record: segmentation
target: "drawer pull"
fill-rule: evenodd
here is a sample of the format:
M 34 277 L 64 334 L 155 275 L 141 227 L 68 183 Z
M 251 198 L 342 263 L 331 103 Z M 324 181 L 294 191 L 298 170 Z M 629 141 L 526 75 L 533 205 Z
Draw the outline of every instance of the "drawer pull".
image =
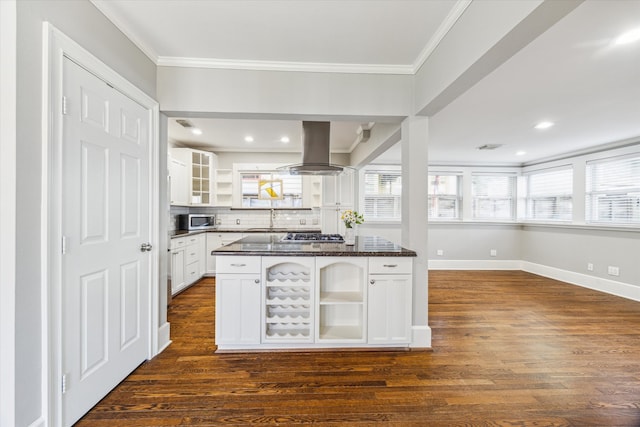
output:
M 230 266 L 237 267 L 243 267 L 247 265 L 243 263 L 233 263 L 229 265 L 232 265 Z
M 371 279 L 370 282 L 371 285 L 375 284 L 375 280 L 373 279 Z
M 390 268 L 394 268 L 398 266 L 397 264 L 385 264 L 382 266 Z

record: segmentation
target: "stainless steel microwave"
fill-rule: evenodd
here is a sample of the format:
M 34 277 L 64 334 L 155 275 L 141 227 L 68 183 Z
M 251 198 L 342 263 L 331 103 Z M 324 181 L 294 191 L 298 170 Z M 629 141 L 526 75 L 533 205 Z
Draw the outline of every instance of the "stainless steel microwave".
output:
M 178 224 L 179 229 L 184 230 L 193 230 L 209 228 L 216 226 L 215 215 L 207 214 L 183 214 L 179 215 Z

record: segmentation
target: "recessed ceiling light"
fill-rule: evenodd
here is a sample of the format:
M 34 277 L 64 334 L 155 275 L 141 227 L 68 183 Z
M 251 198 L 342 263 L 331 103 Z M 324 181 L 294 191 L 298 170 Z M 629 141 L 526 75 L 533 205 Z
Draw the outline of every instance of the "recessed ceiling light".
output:
M 251 136 L 247 136 L 244 138 L 245 142 L 246 142 L 250 143 L 254 141 L 254 138 Z
M 621 35 L 615 40 L 615 44 L 618 45 L 628 44 L 636 41 L 640 40 L 640 28 L 637 28 L 626 32 Z
M 192 128 L 194 129 L 191 129 L 192 134 L 197 135 L 201 135 L 203 133 L 201 129 L 197 128 Z
M 526 154 L 526 152 L 524 151 L 517 151 L 516 154 L 518 156 L 522 156 Z
M 289 143 L 290 141 L 289 137 L 285 136 L 284 136 L 279 140 L 283 143 Z
M 554 126 L 554 123 L 549 121 L 542 121 L 544 122 L 539 122 L 539 123 L 535 125 L 535 129 L 546 129 L 551 127 Z

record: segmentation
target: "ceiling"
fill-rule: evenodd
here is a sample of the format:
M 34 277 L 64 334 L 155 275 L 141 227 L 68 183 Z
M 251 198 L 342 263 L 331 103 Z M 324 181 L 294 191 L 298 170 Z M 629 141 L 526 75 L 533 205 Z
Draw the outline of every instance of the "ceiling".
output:
M 617 46 L 612 42 L 625 31 L 640 27 L 640 0 L 588 0 L 431 118 L 429 124 L 429 160 L 435 163 L 525 164 L 640 136 L 640 42 Z M 211 0 L 92 0 L 95 5 L 108 17 L 158 65 L 173 65 L 198 61 L 212 66 L 233 68 L 282 69 L 413 74 L 470 2 L 466 1 L 436 0 L 351 0 L 347 1 L 315 0 Z M 202 128 L 203 134 L 197 137 L 175 123 L 170 124 L 169 137 L 189 144 L 221 151 L 300 151 L 301 123 L 293 121 L 209 119 L 189 118 L 193 125 Z M 332 122 L 332 152 L 349 152 L 353 147 L 359 122 Z M 556 124 L 547 130 L 534 129 L 534 125 L 544 119 Z M 501 145 L 498 149 L 481 151 L 475 148 L 487 144 Z M 286 145 L 279 140 L 285 134 L 291 139 Z M 248 134 L 255 138 L 251 144 L 243 140 Z M 398 149 L 389 158 L 399 158 Z

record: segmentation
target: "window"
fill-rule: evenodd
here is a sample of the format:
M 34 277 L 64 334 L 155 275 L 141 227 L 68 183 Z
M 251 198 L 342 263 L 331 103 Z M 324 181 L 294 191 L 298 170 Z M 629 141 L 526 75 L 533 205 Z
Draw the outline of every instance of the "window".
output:
M 302 208 L 302 177 L 293 175 L 283 175 L 273 172 L 264 171 L 262 172 L 241 173 L 242 197 L 242 208 Z M 281 189 L 282 193 L 281 198 L 271 200 L 259 197 L 259 189 L 260 183 L 266 181 L 282 181 Z
M 474 219 L 510 220 L 514 218 L 515 175 L 499 174 L 495 174 L 473 173 L 471 186 L 472 196 L 472 210 Z
M 587 162 L 586 179 L 586 220 L 592 222 L 632 224 L 640 224 L 640 153 L 632 155 Z
M 523 178 L 525 197 L 525 219 L 532 220 L 559 221 L 572 221 L 572 215 L 573 168 L 569 167 L 556 168 L 537 171 L 525 174 Z
M 434 175 L 429 175 L 428 190 L 428 217 L 433 220 L 460 219 L 461 188 L 461 178 L 460 174 L 438 174 Z
M 401 201 L 402 183 L 401 172 L 399 168 L 390 168 L 386 169 L 364 170 L 364 215 L 367 221 L 399 221 L 401 218 Z

